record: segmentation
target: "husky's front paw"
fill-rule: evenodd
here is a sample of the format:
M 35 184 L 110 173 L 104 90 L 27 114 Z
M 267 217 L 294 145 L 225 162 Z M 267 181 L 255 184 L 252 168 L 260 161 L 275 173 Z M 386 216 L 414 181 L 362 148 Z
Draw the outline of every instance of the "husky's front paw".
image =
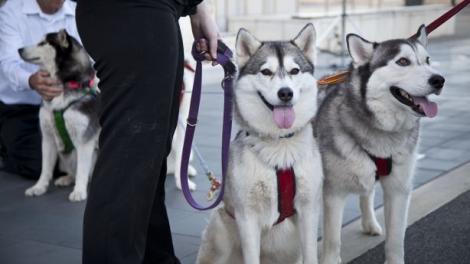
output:
M 188 175 L 192 177 L 196 176 L 197 175 L 197 171 L 193 166 L 189 165 L 188 168 Z
M 192 180 L 188 179 L 188 184 L 190 191 L 195 191 L 197 187 L 197 186 Z M 176 187 L 180 190 L 182 189 L 180 181 L 176 181 Z
M 364 234 L 372 236 L 381 236 L 382 234 L 382 229 L 380 225 L 380 224 L 375 221 L 363 221 L 362 224 L 362 230 Z
M 73 202 L 77 202 L 86 200 L 87 196 L 87 194 L 86 190 L 74 190 L 69 196 L 69 200 Z
M 74 178 L 72 176 L 66 175 L 61 177 L 56 180 L 55 179 L 54 185 L 57 186 L 64 187 L 69 186 L 74 182 Z
M 47 190 L 47 186 L 43 185 L 41 185 L 37 184 L 29 188 L 25 191 L 25 195 L 29 197 L 35 196 L 39 196 L 44 194 Z

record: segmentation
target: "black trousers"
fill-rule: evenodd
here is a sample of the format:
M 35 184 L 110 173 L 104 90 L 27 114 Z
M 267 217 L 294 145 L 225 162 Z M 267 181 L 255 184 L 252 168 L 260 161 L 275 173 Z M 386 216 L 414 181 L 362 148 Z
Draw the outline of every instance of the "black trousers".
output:
M 177 121 L 179 88 L 182 82 L 183 60 L 182 42 L 178 24 L 181 7 L 172 0 L 79 0 L 76 16 L 79 33 L 85 47 L 95 61 L 95 67 L 100 80 L 101 98 L 100 123 L 102 127 L 99 142 L 100 149 L 91 184 L 84 217 L 83 244 L 83 264 L 153 263 L 179 263 L 174 253 L 169 223 L 164 202 L 164 185 L 166 174 L 166 158 L 170 150 L 172 137 Z
M 31 179 L 38 179 L 41 172 L 41 136 L 39 124 L 39 106 L 33 105 L 6 105 L 0 101 L 0 133 L 1 155 L 3 159 L 4 170 L 12 173 L 21 175 Z

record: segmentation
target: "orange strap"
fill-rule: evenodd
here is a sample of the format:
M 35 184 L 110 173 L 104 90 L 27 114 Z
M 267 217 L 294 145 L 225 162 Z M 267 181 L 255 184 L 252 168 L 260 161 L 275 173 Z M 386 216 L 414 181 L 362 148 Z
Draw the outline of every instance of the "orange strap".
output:
M 349 71 L 343 71 L 332 75 L 324 77 L 321 79 L 317 81 L 318 85 L 329 85 L 343 83 L 346 81 L 350 73 Z

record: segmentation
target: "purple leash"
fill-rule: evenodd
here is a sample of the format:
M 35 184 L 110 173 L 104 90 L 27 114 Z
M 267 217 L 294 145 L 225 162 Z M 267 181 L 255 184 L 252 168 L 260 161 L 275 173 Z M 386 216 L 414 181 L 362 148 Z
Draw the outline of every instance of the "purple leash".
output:
M 211 204 L 207 206 L 200 205 L 193 197 L 189 188 L 188 181 L 188 168 L 191 149 L 194 135 L 196 127 L 201 95 L 202 83 L 202 62 L 205 58 L 203 53 L 199 53 L 196 49 L 196 43 L 193 43 L 192 54 L 197 63 L 189 112 L 187 120 L 187 124 L 183 148 L 181 167 L 181 185 L 184 196 L 188 203 L 194 208 L 198 210 L 206 210 L 214 208 L 222 201 L 224 193 L 224 185 L 226 178 L 228 163 L 232 123 L 232 101 L 233 79 L 236 71 L 236 67 L 231 60 L 232 56 L 232 51 L 223 43 L 219 39 L 217 51 L 217 62 L 224 68 L 224 78 L 222 82 L 222 87 L 224 91 L 224 107 L 223 120 L 222 143 L 222 152 L 221 156 L 222 164 L 222 180 L 221 189 L 215 201 Z

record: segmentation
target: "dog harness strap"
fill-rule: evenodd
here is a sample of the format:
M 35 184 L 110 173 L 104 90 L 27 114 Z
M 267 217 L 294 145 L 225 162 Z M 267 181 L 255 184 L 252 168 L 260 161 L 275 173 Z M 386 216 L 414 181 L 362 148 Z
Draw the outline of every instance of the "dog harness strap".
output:
M 68 107 L 66 109 L 62 110 L 55 110 L 53 111 L 55 123 L 56 128 L 60 138 L 61 138 L 63 145 L 64 143 L 64 148 L 62 152 L 62 153 L 67 154 L 74 150 L 74 146 L 69 134 L 66 128 L 64 116 L 63 115 L 65 111 Z
M 287 169 L 276 169 L 278 188 L 278 205 L 279 217 L 275 225 L 280 223 L 291 216 L 295 214 L 294 201 L 296 191 L 295 174 L 292 167 Z
M 370 154 L 368 154 L 370 157 L 374 162 L 376 166 L 376 178 L 378 181 L 379 177 L 386 176 L 390 174 L 392 170 L 392 159 L 391 157 L 387 158 L 382 158 L 376 157 Z
M 292 167 L 287 169 L 276 169 L 277 180 L 278 192 L 278 208 L 279 216 L 278 220 L 273 224 L 276 225 L 282 222 L 287 218 L 293 216 L 296 212 L 294 204 L 294 200 L 296 192 L 295 174 Z M 225 211 L 231 218 L 235 219 L 235 214 L 230 211 L 225 206 Z
M 54 110 L 53 112 L 55 124 L 58 134 L 64 145 L 64 149 L 61 153 L 67 154 L 71 152 L 75 148 L 69 134 L 65 124 L 64 114 L 71 106 L 80 101 L 86 96 L 86 94 L 81 97 L 77 99 L 70 102 L 65 108 L 58 110 Z M 96 95 L 92 94 L 90 95 L 94 96 Z

